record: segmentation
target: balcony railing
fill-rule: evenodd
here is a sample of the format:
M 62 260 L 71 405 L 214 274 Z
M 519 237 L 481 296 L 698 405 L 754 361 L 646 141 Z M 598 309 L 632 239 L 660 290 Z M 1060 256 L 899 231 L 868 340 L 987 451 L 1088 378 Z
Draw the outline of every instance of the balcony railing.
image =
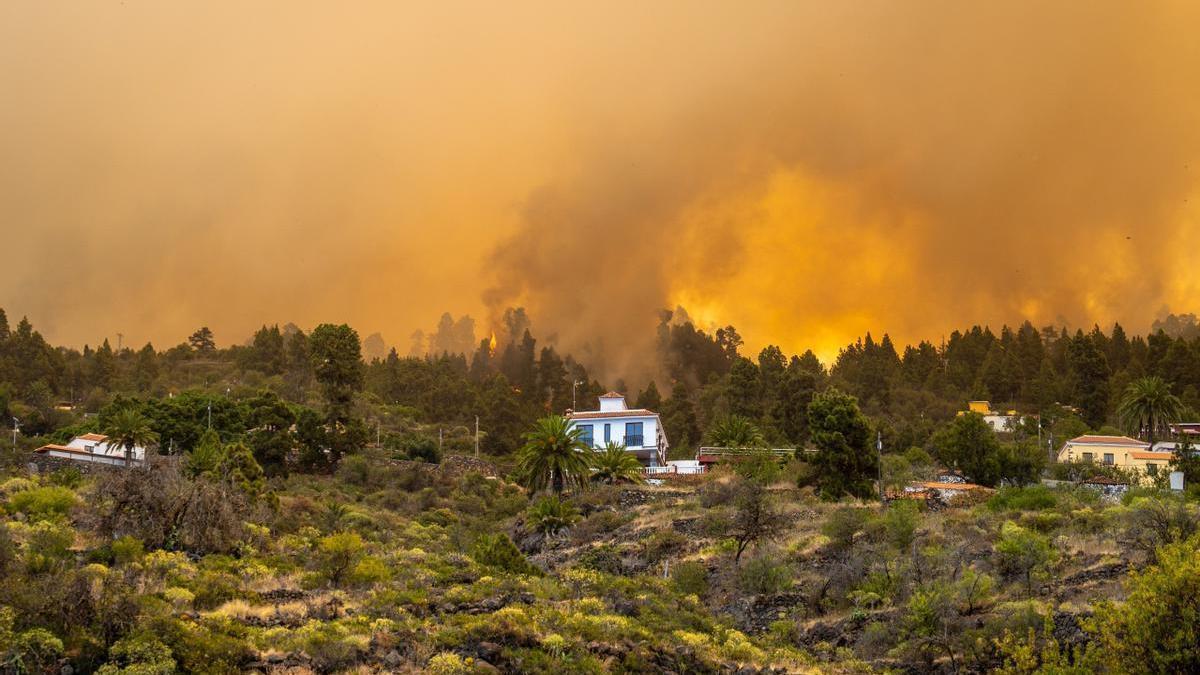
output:
M 679 474 L 683 475 L 690 474 L 700 474 L 705 473 L 705 466 L 685 466 L 683 467 L 672 465 L 666 466 L 644 467 L 644 473 L 648 475 L 673 474 Z
M 640 435 L 626 435 L 624 438 L 624 445 L 627 447 L 642 447 L 644 436 L 639 434 Z

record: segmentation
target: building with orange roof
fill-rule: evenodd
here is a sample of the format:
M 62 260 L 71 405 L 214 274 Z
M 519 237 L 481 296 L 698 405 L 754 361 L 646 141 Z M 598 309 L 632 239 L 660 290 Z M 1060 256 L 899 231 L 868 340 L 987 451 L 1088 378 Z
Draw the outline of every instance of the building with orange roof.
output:
M 572 426 L 580 430 L 586 443 L 593 448 L 602 448 L 610 442 L 622 445 L 649 469 L 661 469 L 667 466 L 668 441 L 657 412 L 644 409 L 627 408 L 625 396 L 617 392 L 609 392 L 599 397 L 600 409 L 592 411 L 570 411 L 566 415 Z
M 1170 451 L 1154 451 L 1149 443 L 1125 436 L 1095 435 L 1084 435 L 1068 440 L 1058 452 L 1057 462 L 1077 462 L 1101 464 L 1123 469 L 1137 477 L 1153 478 L 1160 472 L 1168 470 L 1168 464 L 1175 455 Z
M 107 441 L 108 437 L 101 434 L 89 433 L 74 437 L 67 445 L 49 444 L 37 448 L 34 452 L 44 456 L 71 461 L 122 466 L 126 465 L 127 455 L 125 448 L 114 445 Z M 145 460 L 147 449 L 136 445 L 130 453 L 135 464 Z

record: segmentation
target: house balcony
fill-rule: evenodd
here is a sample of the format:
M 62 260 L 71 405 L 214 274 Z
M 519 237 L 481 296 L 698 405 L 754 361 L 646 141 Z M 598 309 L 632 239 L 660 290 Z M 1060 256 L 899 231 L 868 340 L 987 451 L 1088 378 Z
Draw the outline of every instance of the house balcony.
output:
M 624 445 L 629 448 L 639 448 L 644 446 L 644 439 L 643 435 L 628 435 L 624 437 Z

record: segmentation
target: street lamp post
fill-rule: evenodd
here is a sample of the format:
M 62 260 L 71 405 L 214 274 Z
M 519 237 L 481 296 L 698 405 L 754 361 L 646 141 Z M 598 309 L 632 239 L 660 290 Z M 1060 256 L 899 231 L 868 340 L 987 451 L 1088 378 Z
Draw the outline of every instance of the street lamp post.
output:
M 573 380 L 572 385 L 572 413 L 577 409 L 577 398 L 576 394 L 577 386 L 583 382 L 578 380 Z
M 877 441 L 876 445 L 877 453 L 877 462 L 878 486 L 881 503 L 881 505 L 885 505 L 886 501 L 884 493 L 884 489 L 882 481 L 882 434 L 880 429 L 877 433 Z

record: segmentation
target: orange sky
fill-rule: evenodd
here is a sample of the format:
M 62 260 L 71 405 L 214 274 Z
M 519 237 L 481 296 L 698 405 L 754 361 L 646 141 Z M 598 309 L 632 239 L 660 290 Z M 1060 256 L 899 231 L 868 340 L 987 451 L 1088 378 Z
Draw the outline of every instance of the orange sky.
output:
M 0 3 L 0 307 L 29 316 L 51 341 L 80 345 L 124 333 L 126 344 L 170 346 L 203 323 L 215 328 L 219 342 L 240 341 L 261 323 L 345 321 L 402 347 L 414 328 L 432 328 L 441 312 L 471 313 L 485 323 L 507 304 L 526 304 L 538 329 L 571 350 L 602 350 L 616 372 L 639 367 L 658 309 L 683 304 L 695 318 L 737 325 L 752 348 L 768 342 L 829 354 L 867 329 L 911 341 L 975 322 L 1121 322 L 1140 332 L 1162 311 L 1197 311 L 1197 152 L 1200 148 L 1200 47 L 1192 34 L 1200 16 L 1197 4 L 1101 2 L 799 2 L 517 3 L 98 2 Z

